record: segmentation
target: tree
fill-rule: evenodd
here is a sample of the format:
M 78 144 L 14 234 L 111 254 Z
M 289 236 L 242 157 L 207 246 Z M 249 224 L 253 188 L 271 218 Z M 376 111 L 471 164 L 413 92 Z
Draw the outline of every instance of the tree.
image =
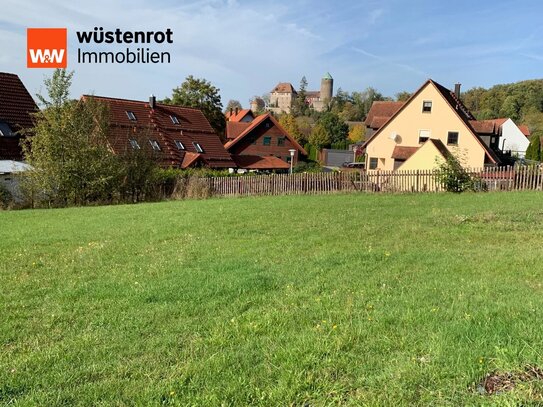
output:
M 349 133 L 348 138 L 351 142 L 356 143 L 360 142 L 364 140 L 365 132 L 366 128 L 363 125 L 359 124 L 355 124 L 349 131 Z
M 542 161 L 542 157 L 541 138 L 543 135 L 543 131 L 539 130 L 533 132 L 530 139 L 530 143 L 526 151 L 526 159 L 531 160 L 538 161 Z
M 300 116 L 295 118 L 298 129 L 299 129 L 302 136 L 302 140 L 308 140 L 311 133 L 314 121 L 309 117 L 304 116 Z
M 296 119 L 292 114 L 284 114 L 280 116 L 279 121 L 281 125 L 297 142 L 301 143 L 305 142 L 304 137 L 299 128 L 297 124 Z
M 237 100 L 231 100 L 233 99 L 229 100 L 224 111 L 226 113 L 230 111 L 231 110 L 235 111 L 236 109 L 241 110 L 242 108 L 242 107 L 241 103 Z
M 331 143 L 336 143 L 345 141 L 347 139 L 349 130 L 348 126 L 338 115 L 331 112 L 326 112 L 321 115 L 316 123 L 321 125 L 327 133 Z
M 306 102 L 307 96 L 307 86 L 308 84 L 305 76 L 303 76 L 300 82 L 300 87 L 295 100 L 292 107 L 292 113 L 296 116 L 302 116 L 307 114 L 309 108 Z
M 199 79 L 195 78 L 190 74 L 181 85 L 173 90 L 172 97 L 164 99 L 163 103 L 196 108 L 200 109 L 206 117 L 215 131 L 221 136 L 224 134 L 226 123 L 224 115 L 222 111 L 222 104 L 219 92 L 220 90 L 204 79 Z
M 397 93 L 396 92 L 395 98 L 396 96 L 396 101 L 401 101 L 405 102 L 406 101 L 411 97 L 412 93 L 406 91 L 402 91 Z
M 326 146 L 330 145 L 331 141 L 329 134 L 322 124 L 317 123 L 314 127 L 309 137 L 309 143 L 315 147 L 319 150 Z
M 25 182 L 25 190 L 40 193 L 34 197 L 39 202 L 45 202 L 55 206 L 77 205 L 111 200 L 118 188 L 121 171 L 116 158 L 109 147 L 107 139 L 108 112 L 104 105 L 92 99 L 76 101 L 69 99 L 69 91 L 73 74 L 64 70 L 56 70 L 51 78 L 45 80 L 48 98 L 42 95 L 38 97 L 46 108 L 35 114 L 35 124 L 32 137 L 27 138 L 23 148 L 26 160 L 35 168 L 28 173 Z

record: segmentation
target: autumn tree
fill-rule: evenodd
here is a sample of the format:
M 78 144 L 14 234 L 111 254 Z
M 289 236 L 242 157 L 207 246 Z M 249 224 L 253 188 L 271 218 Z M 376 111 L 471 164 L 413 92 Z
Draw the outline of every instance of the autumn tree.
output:
M 322 124 L 317 123 L 314 127 L 309 137 L 309 143 L 315 147 L 319 150 L 326 146 L 330 145 L 331 139 L 328 132 Z
M 355 124 L 349 131 L 349 133 L 348 138 L 351 142 L 356 143 L 360 142 L 364 140 L 365 132 L 366 128 L 363 125 L 359 124 Z
M 220 135 L 224 134 L 226 123 L 222 108 L 223 108 L 219 92 L 220 90 L 204 79 L 199 79 L 195 78 L 190 74 L 181 85 L 173 90 L 172 97 L 164 99 L 163 103 L 196 108 L 200 109 L 216 132 Z
M 284 114 L 279 117 L 279 122 L 284 129 L 299 143 L 305 142 L 304 137 L 299 128 L 294 115 L 290 114 Z
M 331 143 L 343 142 L 347 139 L 349 130 L 348 125 L 336 114 L 332 112 L 326 112 L 321 115 L 316 124 L 323 126 L 322 127 L 326 132 Z

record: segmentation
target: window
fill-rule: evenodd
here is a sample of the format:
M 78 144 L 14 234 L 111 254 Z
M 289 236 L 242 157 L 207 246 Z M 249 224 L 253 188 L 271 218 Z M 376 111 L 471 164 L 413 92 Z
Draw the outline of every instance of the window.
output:
M 173 124 L 180 124 L 180 122 L 176 115 L 170 115 L 170 118 Z
M 420 130 L 419 133 L 419 144 L 423 144 L 424 143 L 430 138 L 430 134 L 431 134 L 429 130 Z
M 193 142 L 193 145 L 198 153 L 203 153 L 204 151 L 200 144 L 196 142 Z
M 423 104 L 422 112 L 425 113 L 430 113 L 432 109 L 432 101 L 424 101 Z
M 183 144 L 180 140 L 175 140 L 175 144 L 178 150 L 185 150 L 185 146 Z
M 131 111 L 126 111 L 127 116 L 129 120 L 134 121 L 136 121 L 137 120 L 135 114 Z
M 459 132 L 448 132 L 447 143 L 449 145 L 458 145 Z
M 263 145 L 266 146 L 270 146 L 271 144 L 271 137 L 267 136 L 265 137 L 264 137 L 263 141 Z
M 132 139 L 129 140 L 129 141 L 132 148 L 135 149 L 140 149 L 140 147 L 137 141 L 138 140 Z
M 369 169 L 377 169 L 378 162 L 378 158 L 370 157 L 369 165 Z
M 280 146 L 284 146 L 285 144 L 285 137 L 279 137 L 278 140 L 278 144 L 276 145 Z
M 158 151 L 162 150 L 161 149 L 157 141 L 158 140 L 151 140 L 150 138 L 149 142 L 153 149 L 153 150 Z
M 0 136 L 12 136 L 13 134 L 13 133 L 9 125 L 5 122 L 0 121 Z

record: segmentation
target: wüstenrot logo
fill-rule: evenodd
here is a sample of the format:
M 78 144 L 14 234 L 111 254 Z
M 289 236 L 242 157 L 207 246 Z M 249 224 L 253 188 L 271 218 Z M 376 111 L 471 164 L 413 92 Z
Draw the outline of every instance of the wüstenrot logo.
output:
M 67 28 L 27 28 L 27 68 L 67 68 Z

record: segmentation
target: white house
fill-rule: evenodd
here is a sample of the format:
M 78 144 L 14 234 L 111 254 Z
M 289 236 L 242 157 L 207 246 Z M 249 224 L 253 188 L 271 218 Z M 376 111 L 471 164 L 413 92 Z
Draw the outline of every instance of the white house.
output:
M 525 154 L 530 142 L 529 137 L 529 132 L 525 128 L 523 133 L 520 127 L 515 124 L 512 119 L 508 118 L 509 119 L 500 119 L 505 121 L 500 126 L 501 137 L 499 142 L 503 145 L 502 150 L 510 150 L 513 155 L 517 155 L 522 158 Z

